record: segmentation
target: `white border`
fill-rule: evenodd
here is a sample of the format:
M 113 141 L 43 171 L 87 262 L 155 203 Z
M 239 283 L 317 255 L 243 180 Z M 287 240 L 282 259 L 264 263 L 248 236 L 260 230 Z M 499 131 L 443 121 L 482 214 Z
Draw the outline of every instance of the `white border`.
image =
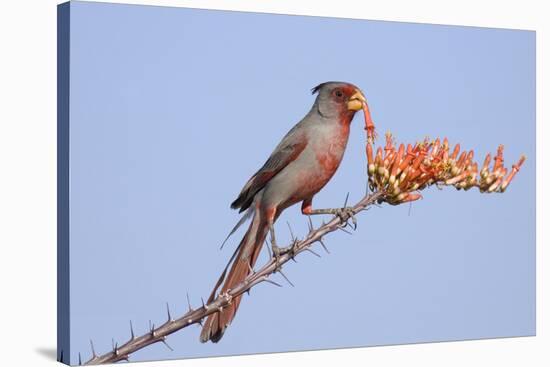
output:
M 56 340 L 55 305 L 56 270 L 55 215 L 56 77 L 56 0 L 15 1 L 0 4 L 0 282 L 1 286 L 0 323 L 1 366 L 56 366 L 53 358 Z M 254 1 L 236 0 L 168 1 L 116 1 L 126 3 L 254 11 L 293 14 L 330 16 L 445 24 L 527 29 L 537 30 L 537 337 L 532 337 L 353 349 L 144 363 L 140 366 L 278 366 L 287 363 L 358 366 L 362 365 L 383 366 L 401 365 L 440 366 L 498 365 L 503 366 L 540 366 L 544 364 L 545 349 L 550 345 L 548 317 L 548 252 L 543 246 L 548 240 L 548 230 L 542 224 L 548 221 L 548 196 L 544 189 L 548 182 L 548 174 L 541 168 L 548 165 L 548 127 L 542 121 L 548 121 L 549 81 L 548 73 L 550 40 L 545 1 L 454 1 L 421 0 L 407 1 L 353 1 L 349 0 L 327 1 L 284 0 Z

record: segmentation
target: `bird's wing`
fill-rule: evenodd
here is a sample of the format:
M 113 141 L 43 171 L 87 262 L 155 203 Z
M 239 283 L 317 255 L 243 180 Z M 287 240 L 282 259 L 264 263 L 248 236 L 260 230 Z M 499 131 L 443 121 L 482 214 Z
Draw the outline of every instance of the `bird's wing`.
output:
M 291 162 L 297 158 L 307 145 L 307 139 L 304 135 L 297 136 L 292 129 L 284 138 L 261 168 L 250 178 L 243 188 L 237 199 L 231 204 L 231 208 L 236 209 L 240 209 L 241 212 L 247 209 L 251 204 L 256 193 L 262 189 L 272 178 Z

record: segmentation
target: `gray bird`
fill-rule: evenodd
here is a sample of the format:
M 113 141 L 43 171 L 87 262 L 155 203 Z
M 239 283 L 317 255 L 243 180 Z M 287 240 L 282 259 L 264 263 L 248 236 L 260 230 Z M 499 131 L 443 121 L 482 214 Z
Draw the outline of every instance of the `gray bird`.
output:
M 231 208 L 247 212 L 237 227 L 248 217 L 253 217 L 247 231 L 214 288 L 209 300 L 214 299 L 217 290 L 222 283 L 221 293 L 228 291 L 244 280 L 254 266 L 268 232 L 270 232 L 273 252 L 277 258 L 286 250 L 277 246 L 273 226 L 282 211 L 298 202 L 302 202 L 301 212 L 306 215 L 321 214 L 336 214 L 338 209 L 312 209 L 312 199 L 330 180 L 340 165 L 348 140 L 351 122 L 357 110 L 364 109 L 366 121 L 372 125 L 365 98 L 361 90 L 352 84 L 341 82 L 325 82 L 312 89 L 312 94 L 318 93 L 314 103 L 304 118 L 299 122 L 286 134 L 265 163 L 247 182 L 235 201 L 231 204 Z M 231 304 L 219 312 L 210 315 L 205 322 L 200 337 L 201 342 L 213 341 L 218 342 L 234 318 L 241 300 L 241 295 L 232 300 Z M 229 273 L 225 276 L 230 265 Z

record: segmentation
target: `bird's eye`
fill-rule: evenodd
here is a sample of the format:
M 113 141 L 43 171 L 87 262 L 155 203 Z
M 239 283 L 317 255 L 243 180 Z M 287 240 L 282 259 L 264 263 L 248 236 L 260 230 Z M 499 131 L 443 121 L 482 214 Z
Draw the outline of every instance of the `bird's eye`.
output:
M 342 91 L 340 90 L 336 90 L 335 93 L 336 97 L 341 98 L 343 95 Z

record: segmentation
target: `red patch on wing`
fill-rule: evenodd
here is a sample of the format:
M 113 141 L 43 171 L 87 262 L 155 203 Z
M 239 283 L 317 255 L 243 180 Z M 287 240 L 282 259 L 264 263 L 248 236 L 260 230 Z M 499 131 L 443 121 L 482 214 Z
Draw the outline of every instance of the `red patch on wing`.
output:
M 291 162 L 295 160 L 299 155 L 303 151 L 307 144 L 307 139 L 301 139 L 300 141 L 292 146 L 292 149 L 288 155 L 284 156 L 275 164 L 266 168 L 261 169 L 258 173 L 253 179 L 252 185 L 254 194 L 259 190 L 266 185 L 268 181 L 272 178 Z

